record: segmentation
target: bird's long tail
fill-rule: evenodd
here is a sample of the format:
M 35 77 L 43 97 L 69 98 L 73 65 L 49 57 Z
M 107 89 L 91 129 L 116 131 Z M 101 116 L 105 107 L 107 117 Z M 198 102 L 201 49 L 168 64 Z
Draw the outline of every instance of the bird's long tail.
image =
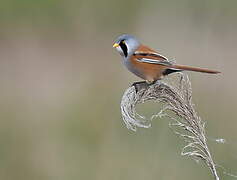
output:
M 191 67 L 183 65 L 171 65 L 171 69 L 172 68 L 179 70 L 183 70 L 192 71 L 206 73 L 215 74 L 220 73 L 219 71 L 207 69 L 203 68 Z

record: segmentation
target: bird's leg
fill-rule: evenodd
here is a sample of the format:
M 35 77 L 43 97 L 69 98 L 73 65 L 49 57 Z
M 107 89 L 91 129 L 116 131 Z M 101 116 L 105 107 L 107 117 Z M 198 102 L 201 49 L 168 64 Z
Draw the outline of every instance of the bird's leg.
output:
M 135 82 L 131 85 L 133 86 L 137 86 L 135 85 L 146 83 L 146 81 L 141 81 L 137 82 Z
M 135 82 L 131 85 L 135 87 L 136 93 L 142 89 L 146 89 L 147 88 L 151 85 L 155 84 L 158 80 L 147 80 L 143 81 Z
M 145 81 L 138 81 L 140 82 L 135 82 L 131 85 L 135 87 L 136 94 L 139 90 L 140 90 L 144 88 L 147 88 L 148 86 L 147 82 Z
M 131 85 L 135 87 L 136 93 L 142 89 L 145 89 L 151 85 L 155 84 L 156 82 L 156 80 L 151 80 L 153 81 L 147 80 L 143 81 L 135 82 Z

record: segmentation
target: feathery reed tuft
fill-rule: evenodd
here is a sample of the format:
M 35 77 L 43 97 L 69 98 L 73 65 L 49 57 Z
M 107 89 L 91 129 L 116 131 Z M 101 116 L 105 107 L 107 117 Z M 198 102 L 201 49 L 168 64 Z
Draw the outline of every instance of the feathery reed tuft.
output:
M 207 140 L 205 134 L 205 124 L 197 114 L 194 108 L 194 104 L 192 102 L 192 93 L 191 84 L 187 75 L 180 72 L 178 77 L 176 73 L 176 79 L 172 81 L 173 76 L 169 77 L 164 81 L 158 81 L 152 85 L 147 85 L 146 83 L 136 84 L 136 90 L 134 86 L 128 88 L 125 92 L 122 98 L 121 105 L 121 109 L 122 117 L 128 129 L 136 131 L 137 127 L 148 128 L 151 126 L 151 122 L 153 118 L 160 117 L 167 117 L 171 120 L 169 125 L 175 134 L 176 134 L 180 137 L 185 141 L 186 145 L 182 150 L 181 155 L 183 156 L 187 156 L 197 161 L 202 160 L 206 163 L 215 179 L 215 180 L 219 180 L 215 164 L 212 158 L 211 154 L 207 145 Z M 136 112 L 136 105 L 143 103 L 150 100 L 157 101 L 164 104 L 163 108 L 155 115 L 154 115 L 149 119 L 147 119 Z

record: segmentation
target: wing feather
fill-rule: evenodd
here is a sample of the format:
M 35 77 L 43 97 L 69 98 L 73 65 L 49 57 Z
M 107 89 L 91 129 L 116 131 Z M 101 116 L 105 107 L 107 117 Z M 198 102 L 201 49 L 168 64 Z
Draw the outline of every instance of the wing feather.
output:
M 160 60 L 145 58 L 137 58 L 136 60 L 140 62 L 148 63 L 153 64 L 162 65 L 167 66 L 171 66 L 172 64 L 168 61 Z
M 168 59 L 164 56 L 154 52 L 145 53 L 147 52 L 145 52 L 138 51 L 134 53 L 135 56 L 137 61 L 145 63 L 147 63 L 161 65 L 168 66 L 172 65 L 172 63 L 168 61 Z

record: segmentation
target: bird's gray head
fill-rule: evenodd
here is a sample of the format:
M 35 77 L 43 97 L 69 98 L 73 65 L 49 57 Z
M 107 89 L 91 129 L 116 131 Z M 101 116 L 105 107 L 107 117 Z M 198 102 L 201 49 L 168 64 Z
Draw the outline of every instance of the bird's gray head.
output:
M 113 46 L 120 54 L 122 56 L 125 58 L 127 58 L 131 56 L 138 48 L 140 46 L 140 42 L 133 36 L 131 35 L 126 34 L 119 36 L 115 42 Z

